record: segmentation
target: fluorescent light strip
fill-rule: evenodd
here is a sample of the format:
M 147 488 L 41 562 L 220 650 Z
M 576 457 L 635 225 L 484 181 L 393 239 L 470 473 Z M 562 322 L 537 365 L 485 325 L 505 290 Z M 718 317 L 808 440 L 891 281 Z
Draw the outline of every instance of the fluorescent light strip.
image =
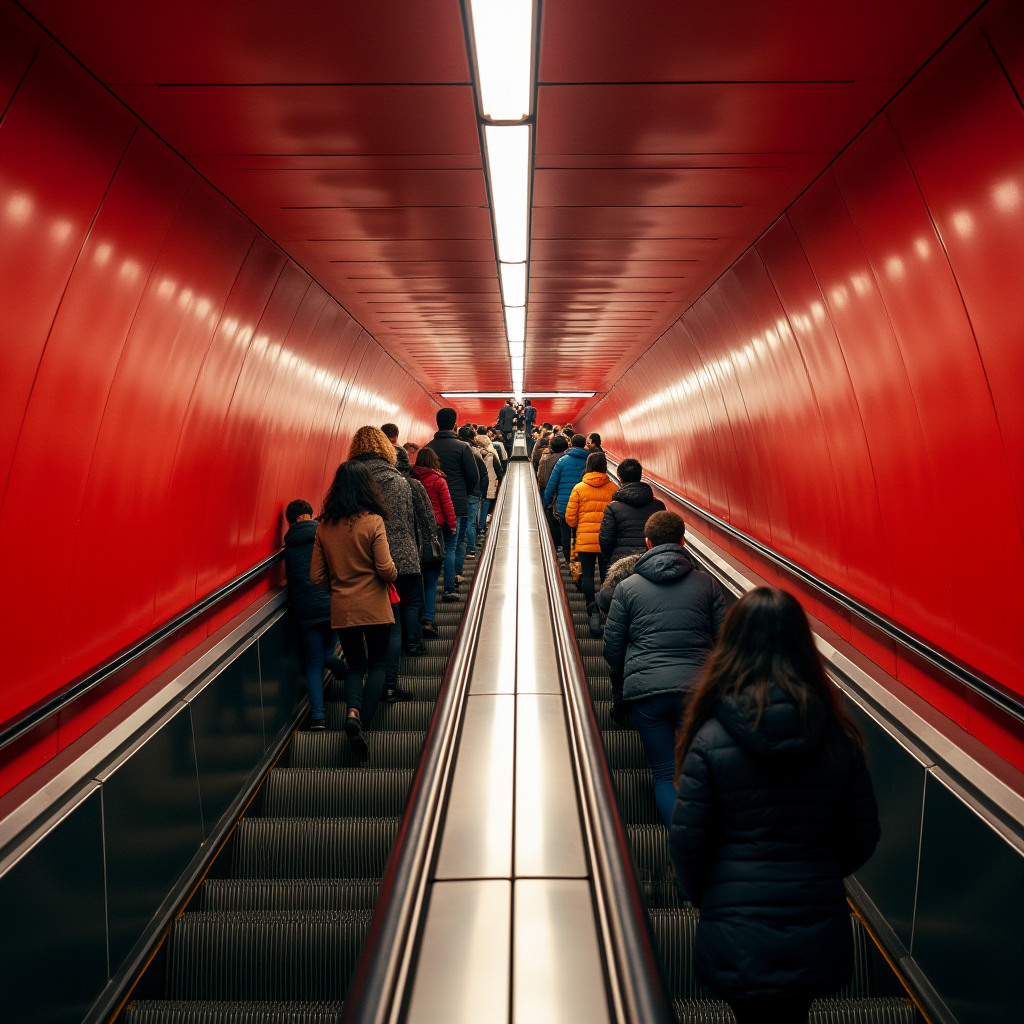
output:
M 521 343 L 525 341 L 525 317 L 526 311 L 524 306 L 504 306 L 507 337 L 509 343 Z
M 530 127 L 526 125 L 504 126 L 485 125 L 484 131 L 499 260 L 509 264 L 526 263 L 528 244 L 530 155 Z
M 526 263 L 500 263 L 501 285 L 504 304 L 508 306 L 525 306 L 526 302 L 527 282 Z
M 470 9 L 480 95 L 480 103 L 484 116 L 492 120 L 507 121 L 520 121 L 530 115 L 532 102 L 533 0 L 470 0 Z
M 593 398 L 597 392 L 589 391 L 558 391 L 552 392 L 530 391 L 522 391 L 520 396 L 535 399 L 578 398 Z M 513 392 L 505 391 L 455 391 L 441 393 L 441 397 L 454 399 L 463 398 L 496 399 L 505 399 L 513 396 Z
M 524 351 L 525 347 L 524 342 L 509 342 L 508 344 L 509 354 L 512 359 L 524 357 Z

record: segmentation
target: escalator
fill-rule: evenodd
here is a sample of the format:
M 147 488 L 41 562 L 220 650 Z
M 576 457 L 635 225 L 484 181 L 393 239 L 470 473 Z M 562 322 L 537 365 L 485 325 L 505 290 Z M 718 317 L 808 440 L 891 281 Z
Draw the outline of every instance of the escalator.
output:
M 726 1004 L 715 1000 L 696 978 L 693 961 L 694 939 L 699 911 L 684 904 L 673 881 L 668 852 L 668 835 L 655 802 L 653 777 L 645 757 L 638 732 L 632 727 L 621 728 L 611 717 L 611 681 L 603 654 L 603 639 L 590 637 L 585 599 L 572 580 L 567 566 L 559 553 L 559 570 L 573 620 L 573 627 L 621 817 L 628 837 L 652 932 L 668 988 L 681 1024 L 732 1024 L 734 1017 Z M 912 1001 L 897 994 L 898 984 L 866 933 L 858 917 L 850 915 L 854 941 L 854 970 L 851 984 L 832 998 L 817 1000 L 811 1009 L 810 1024 L 909 1024 L 921 1020 Z
M 427 655 L 401 659 L 399 685 L 413 694 L 412 700 L 379 707 L 367 731 L 369 758 L 362 764 L 351 753 L 342 728 L 346 711 L 341 682 L 332 679 L 325 688 L 326 732 L 296 731 L 283 756 L 283 764 L 270 771 L 258 797 L 238 823 L 232 839 L 215 864 L 209 875 L 170 927 L 163 962 L 148 973 L 147 996 L 130 1002 L 120 1019 L 126 1024 L 330 1024 L 336 1023 L 376 905 L 386 864 L 394 845 L 447 666 L 465 610 L 477 559 L 467 559 L 457 603 L 438 601 L 435 622 L 440 638 L 423 640 Z

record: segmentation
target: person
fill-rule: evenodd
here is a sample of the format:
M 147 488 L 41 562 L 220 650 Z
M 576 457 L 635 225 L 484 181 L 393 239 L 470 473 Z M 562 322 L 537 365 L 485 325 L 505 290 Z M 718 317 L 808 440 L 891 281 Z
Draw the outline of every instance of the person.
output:
M 838 691 L 828 680 L 802 607 L 790 593 L 764 586 L 748 593 L 730 609 L 717 643 L 694 687 L 676 744 L 678 787 L 670 830 L 670 854 L 683 895 L 701 909 L 694 949 L 696 975 L 713 993 L 730 1003 L 738 1024 L 806 1022 L 812 999 L 833 993 L 850 982 L 854 957 L 844 879 L 868 861 L 881 837 L 878 812 L 860 733 L 844 711 Z
M 605 509 L 617 489 L 607 475 L 607 460 L 604 452 L 593 452 L 587 457 L 583 479 L 572 490 L 564 513 L 564 524 L 575 531 L 575 548 L 582 572 L 581 581 L 583 594 L 586 600 L 590 634 L 595 637 L 601 636 L 601 613 L 595 602 L 594 570 L 596 561 L 602 583 L 609 564 L 600 549 L 599 533 Z
M 665 510 L 665 504 L 655 497 L 649 484 L 642 482 L 642 465 L 635 459 L 627 458 L 620 463 L 617 469 L 620 485 L 611 502 L 605 509 L 599 536 L 601 550 L 610 565 L 628 555 L 638 554 L 644 551 L 644 528 L 647 521 L 655 512 Z
M 510 458 L 512 454 L 515 426 L 515 411 L 511 397 L 505 403 L 499 411 L 496 422 L 496 426 L 503 436 L 503 444 Z
M 486 433 L 482 434 L 478 432 L 473 441 L 484 461 L 486 476 L 486 490 L 481 500 L 478 524 L 478 534 L 483 533 L 487 527 L 487 519 L 496 497 L 499 484 L 504 474 L 497 456 L 492 447 Z
M 585 448 L 585 439 L 582 435 L 574 434 L 569 447 L 563 456 L 554 464 L 543 494 L 544 505 L 553 505 L 553 510 L 560 523 L 560 538 L 565 561 L 569 562 L 571 546 L 571 530 L 564 521 L 565 510 L 574 487 L 582 480 L 585 470 L 587 455 Z
M 409 482 L 413 505 L 415 534 L 421 557 L 420 566 L 419 590 L 413 593 L 413 601 L 401 603 L 401 642 L 410 656 L 418 656 L 426 653 L 422 643 L 422 627 L 425 616 L 425 598 L 424 566 L 422 559 L 423 549 L 437 537 L 437 525 L 432 500 L 424 485 L 415 474 L 407 453 L 403 448 L 398 448 L 396 466 Z M 436 599 L 436 584 L 438 572 L 434 571 L 433 576 L 434 595 Z M 432 563 L 437 570 L 443 562 Z
M 599 433 L 595 432 L 590 432 L 586 437 L 586 447 L 589 452 L 598 451 L 603 451 L 601 444 L 601 437 Z
M 398 444 L 399 430 L 398 426 L 393 423 L 385 423 L 380 429 L 387 439 L 396 448 L 396 454 L 400 447 Z
M 466 557 L 473 560 L 476 556 L 478 535 L 479 513 L 487 492 L 488 478 L 487 468 L 479 449 L 474 443 L 476 436 L 475 427 L 467 424 L 460 427 L 458 431 L 459 439 L 469 445 L 476 464 L 478 477 L 477 484 L 467 498 L 467 548 Z
M 384 699 L 389 702 L 399 699 L 411 699 L 412 694 L 398 688 L 398 670 L 404 642 L 412 653 L 422 653 L 419 620 L 423 596 L 415 513 L 410 483 L 396 467 L 397 453 L 379 427 L 364 426 L 357 429 L 350 444 L 348 458 L 364 465 L 374 478 L 387 511 L 386 532 L 391 556 L 398 571 L 395 586 L 399 599 L 394 620 L 388 656 Z
M 344 682 L 347 711 L 344 728 L 354 755 L 365 760 L 368 750 L 363 732 L 373 719 L 384 685 L 389 639 L 394 619 L 387 585 L 399 575 L 390 553 L 385 525 L 388 512 L 370 470 L 357 461 L 342 462 L 325 497 L 311 557 L 310 575 L 312 583 L 330 592 L 331 626 L 337 630 L 347 665 Z
M 442 532 L 446 552 L 448 538 L 454 535 L 457 529 L 457 520 L 444 473 L 436 452 L 429 448 L 421 448 L 417 454 L 415 467 L 413 471 L 428 493 L 438 527 Z M 434 624 L 436 608 L 437 583 L 444 562 L 426 564 L 422 567 L 425 599 L 422 636 L 436 638 L 439 634 Z
M 486 429 L 486 433 L 491 442 L 491 445 L 499 460 L 502 470 L 502 477 L 507 471 L 509 456 L 501 439 L 501 433 L 494 427 Z
M 626 703 L 654 776 L 656 801 L 666 825 L 670 823 L 674 799 L 674 740 L 684 694 L 690 690 L 718 636 L 725 613 L 723 594 L 716 579 L 696 570 L 683 549 L 684 523 L 680 516 L 670 511 L 656 512 L 645 525 L 646 552 L 637 560 L 632 573 L 615 588 L 605 625 L 603 653 L 613 679 L 613 705 Z M 616 700 L 614 680 L 622 679 L 622 696 Z
M 402 446 L 408 454 L 410 460 L 414 461 L 421 446 L 411 441 L 407 441 Z
M 310 570 L 317 525 L 310 502 L 296 498 L 286 506 L 285 517 L 289 526 L 284 538 L 284 554 L 286 577 L 291 604 L 302 633 L 310 711 L 310 730 L 322 730 L 326 727 L 323 691 L 323 679 L 325 665 L 339 682 L 345 678 L 345 664 L 334 654 L 339 639 L 331 624 L 331 597 L 311 581 Z
M 546 451 L 550 450 L 551 433 L 549 429 L 542 429 L 539 437 L 534 446 L 530 456 L 530 460 L 535 473 L 538 473 L 540 462 Z
M 439 410 L 436 415 L 438 429 L 433 439 L 425 445 L 436 453 L 444 473 L 457 519 L 457 531 L 446 539 L 446 551 L 444 567 L 443 601 L 457 601 L 455 589 L 457 583 L 461 578 L 466 552 L 468 517 L 468 496 L 476 488 L 479 477 L 476 460 L 468 444 L 460 440 L 454 429 L 457 419 L 457 411 L 449 406 Z
M 537 419 L 537 410 L 533 405 L 531 399 L 527 398 L 524 402 L 523 416 L 528 459 L 532 453 L 534 442 L 534 431 Z
M 550 438 L 548 450 L 542 456 L 538 465 L 538 483 L 543 493 L 548 483 L 555 464 L 565 453 L 568 448 L 568 439 L 560 433 L 556 433 Z M 556 550 L 561 546 L 561 527 L 558 519 L 555 515 L 550 502 L 545 501 L 544 506 L 545 516 Z

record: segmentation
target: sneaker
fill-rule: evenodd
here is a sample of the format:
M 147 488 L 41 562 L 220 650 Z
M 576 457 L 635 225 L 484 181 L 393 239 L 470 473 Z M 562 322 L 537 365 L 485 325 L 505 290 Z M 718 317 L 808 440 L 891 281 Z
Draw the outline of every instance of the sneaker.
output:
M 410 691 L 397 686 L 386 689 L 382 699 L 387 704 L 415 700 L 415 695 Z
M 592 637 L 602 637 L 601 612 L 596 608 L 591 611 L 589 618 L 589 630 Z
M 454 590 L 452 591 L 444 591 L 442 595 L 442 602 L 454 602 L 458 601 L 458 597 Z
M 364 761 L 368 756 L 368 747 L 360 719 L 354 716 L 348 716 L 345 722 L 344 730 L 349 740 L 350 748 L 357 758 Z
M 429 638 L 439 638 L 440 634 L 433 622 L 429 621 L 422 624 L 421 629 L 422 636 Z
M 322 731 L 326 730 L 325 718 L 312 718 L 309 725 L 309 731 Z

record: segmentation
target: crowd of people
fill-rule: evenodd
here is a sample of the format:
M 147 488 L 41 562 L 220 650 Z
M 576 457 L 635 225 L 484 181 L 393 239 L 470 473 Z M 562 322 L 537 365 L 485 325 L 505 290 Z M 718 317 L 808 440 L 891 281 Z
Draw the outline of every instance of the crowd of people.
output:
M 859 733 L 829 683 L 800 602 L 784 591 L 759 587 L 726 609 L 723 591 L 687 548 L 684 520 L 656 497 L 636 458 L 619 461 L 614 480 L 598 433 L 578 434 L 572 424 L 537 423 L 536 408 L 508 400 L 491 426 L 463 423 L 451 407 L 437 411 L 437 433 L 422 446 L 400 440 L 395 424 L 359 428 L 315 519 L 311 504 L 300 498 L 287 506 L 286 565 L 294 609 L 303 629 L 312 729 L 324 729 L 323 668 L 344 682 L 348 742 L 359 758 L 367 755 L 364 733 L 379 702 L 410 698 L 398 685 L 398 659 L 423 654 L 423 637 L 434 637 L 435 600 L 456 601 L 466 560 L 474 558 L 520 430 L 537 477 L 552 540 L 586 602 L 588 632 L 601 639 L 612 683 L 612 721 L 636 728 L 654 778 L 656 804 L 666 825 L 676 880 L 685 898 L 701 909 L 694 956 L 697 974 L 713 993 L 729 1001 L 738 1022 L 805 1022 L 813 998 L 834 992 L 849 981 L 854 956 L 843 879 L 868 860 L 879 838 L 878 814 Z

